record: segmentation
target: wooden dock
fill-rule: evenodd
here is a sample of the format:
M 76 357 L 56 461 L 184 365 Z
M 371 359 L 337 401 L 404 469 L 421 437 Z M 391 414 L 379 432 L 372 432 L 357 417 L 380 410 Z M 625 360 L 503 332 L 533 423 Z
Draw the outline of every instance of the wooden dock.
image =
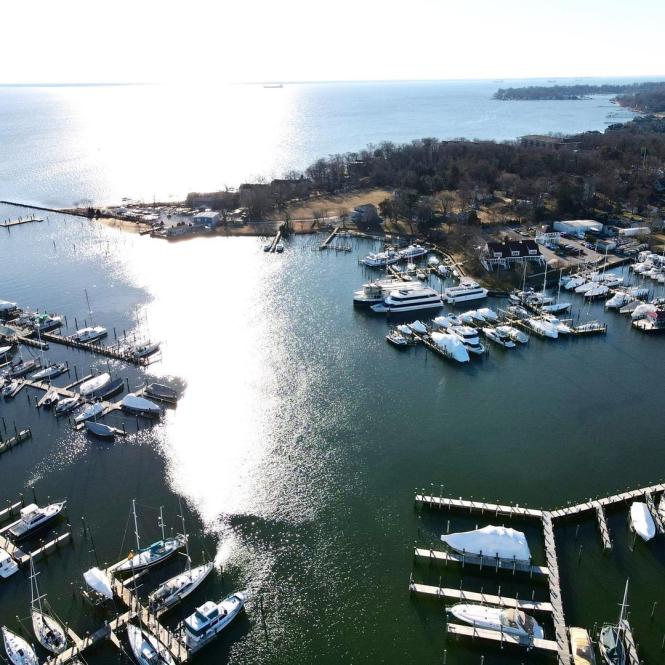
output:
M 438 598 L 448 598 L 458 601 L 493 605 L 510 608 L 515 608 L 526 611 L 533 611 L 552 612 L 553 610 L 551 603 L 542 601 L 530 600 L 520 600 L 512 597 L 498 596 L 483 593 L 466 591 L 460 589 L 446 588 L 439 587 L 416 583 L 412 582 L 409 586 L 409 590 L 414 593 L 425 595 L 434 596 Z
M 26 441 L 31 439 L 32 435 L 31 429 L 27 428 L 16 432 L 15 436 L 9 438 L 4 441 L 0 439 L 0 454 L 1 454 L 22 443 Z
M 506 559 L 490 556 L 483 556 L 471 554 L 460 554 L 449 551 L 421 548 L 416 547 L 414 551 L 414 556 L 418 558 L 425 559 L 434 562 L 447 564 L 448 562 L 459 564 L 463 567 L 467 565 L 478 566 L 481 570 L 484 568 L 498 572 L 499 570 L 514 573 L 516 572 L 525 573 L 530 575 L 549 576 L 549 571 L 547 567 L 534 565 L 514 560 Z
M 477 511 L 484 513 L 513 517 L 514 516 L 536 518 L 542 518 L 542 510 L 528 508 L 517 505 L 504 505 L 480 501 L 465 500 L 461 498 L 456 499 L 420 494 L 416 494 L 415 499 L 416 503 L 431 508 L 452 509 L 450 508 L 466 509 L 470 512 Z
M 604 507 L 600 503 L 596 502 L 596 514 L 599 528 L 604 549 L 608 551 L 612 549 L 612 544 L 606 519 Z
M 130 353 L 117 347 L 105 346 L 97 342 L 88 343 L 80 342 L 68 337 L 53 333 L 41 333 L 41 339 L 51 343 L 59 344 L 64 346 L 102 355 L 107 357 L 133 364 L 139 366 L 144 366 L 150 363 L 149 357 L 145 357 L 137 358 Z M 19 338 L 22 344 L 25 338 Z
M 330 244 L 343 226 L 339 223 L 332 231 L 329 235 L 319 246 L 319 250 L 325 250 Z
M 31 216 L 24 218 L 21 217 L 14 220 L 8 220 L 4 222 L 0 223 L 0 227 L 1 226 L 8 229 L 8 230 L 12 227 L 30 223 L 40 223 L 44 221 L 44 218 Z
M 645 497 L 645 502 L 654 521 L 657 533 L 661 534 L 665 533 L 665 528 L 660 514 L 656 507 L 651 492 L 645 492 L 644 499 Z
M 639 659 L 636 646 L 632 632 L 632 629 L 627 620 L 623 620 L 622 625 L 624 629 L 624 643 L 626 647 L 626 651 L 630 665 L 641 665 L 641 661 Z
M 16 562 L 20 566 L 27 565 L 31 558 L 34 560 L 42 556 L 46 556 L 59 548 L 62 543 L 73 540 L 71 531 L 66 532 L 41 545 L 37 549 L 27 552 L 20 548 L 11 540 L 5 537 L 4 534 L 15 522 L 3 528 L 0 537 L 0 547 L 6 551 Z
M 22 501 L 12 503 L 8 503 L 7 507 L 1 510 L 0 511 L 0 523 L 14 516 L 20 509 L 24 505 Z
M 504 645 L 510 645 L 528 648 L 534 648 L 551 652 L 556 652 L 558 647 L 556 642 L 548 640 L 522 637 L 511 634 L 507 634 L 503 632 L 480 628 L 475 626 L 452 623 L 447 623 L 447 631 L 449 634 L 496 641 Z
M 651 495 L 665 491 L 665 483 L 659 483 L 653 485 L 623 492 L 594 500 L 590 499 L 588 501 L 551 511 L 550 514 L 553 519 L 578 514 L 590 510 L 594 510 L 598 504 L 604 507 L 619 503 L 626 502 L 636 499 L 642 499 L 647 493 Z

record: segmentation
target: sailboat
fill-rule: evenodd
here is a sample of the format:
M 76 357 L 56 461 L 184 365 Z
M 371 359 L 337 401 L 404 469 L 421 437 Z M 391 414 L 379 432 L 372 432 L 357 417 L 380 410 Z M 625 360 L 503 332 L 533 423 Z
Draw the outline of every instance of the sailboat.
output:
M 205 579 L 215 566 L 212 562 L 205 563 L 192 569 L 184 518 L 181 507 L 181 516 L 183 531 L 185 538 L 186 570 L 182 573 L 171 578 L 159 585 L 159 587 L 149 595 L 148 600 L 149 609 L 154 612 L 161 610 L 165 611 L 171 608 L 195 590 Z
M 38 573 L 35 572 L 34 563 L 31 556 L 30 562 L 31 598 L 31 614 L 33 629 L 39 643 L 46 649 L 55 654 L 61 654 L 67 647 L 67 640 L 65 631 L 58 621 L 44 611 L 41 600 L 46 596 L 40 596 L 36 577 Z
M 608 665 L 625 665 L 627 660 L 626 655 L 626 650 L 623 637 L 625 626 L 624 624 L 629 580 L 627 579 L 620 613 L 619 622 L 615 625 L 605 624 L 600 631 L 599 644 L 599 649 L 604 662 Z
M 187 539 L 186 535 L 178 533 L 175 537 L 165 538 L 163 515 L 161 506 L 159 523 L 162 533 L 162 539 L 145 548 L 141 549 L 136 512 L 136 502 L 132 499 L 132 508 L 134 520 L 136 543 L 137 548 L 135 552 L 131 552 L 127 559 L 118 564 L 115 568 L 115 572 L 130 572 L 134 573 L 162 562 L 174 554 L 181 548 L 185 546 Z
M 158 638 L 139 627 L 131 623 L 127 625 L 127 636 L 132 651 L 139 665 L 175 665 L 175 661 L 165 645 L 164 646 Z
M 21 637 L 3 626 L 2 633 L 5 650 L 9 659 L 13 665 L 39 665 L 39 661 L 33 648 Z
M 571 306 L 571 302 L 560 302 L 560 294 L 562 282 L 562 268 L 560 271 L 560 276 L 558 284 L 557 298 L 555 303 L 550 304 L 546 304 L 542 306 L 542 311 L 550 313 L 560 313 L 568 310 Z
M 85 343 L 90 343 L 106 337 L 109 332 L 102 326 L 91 326 L 82 328 L 76 331 L 71 337 L 74 341 Z M 92 313 L 87 289 L 84 289 L 91 323 L 92 323 Z

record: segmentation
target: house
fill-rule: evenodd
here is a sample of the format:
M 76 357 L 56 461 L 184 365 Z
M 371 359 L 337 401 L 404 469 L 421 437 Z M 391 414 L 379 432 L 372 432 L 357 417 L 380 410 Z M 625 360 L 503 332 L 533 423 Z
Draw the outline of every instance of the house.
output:
M 489 271 L 496 269 L 508 269 L 517 264 L 523 264 L 527 262 L 534 262 L 540 264 L 544 264 L 545 260 L 541 253 L 537 243 L 533 240 L 529 239 L 525 240 L 516 240 L 506 239 L 502 242 L 492 241 L 487 242 L 480 260 L 485 269 Z
M 220 221 L 220 213 L 215 211 L 208 210 L 196 213 L 193 217 L 192 221 L 195 225 L 199 225 L 206 226 L 210 228 L 213 228 L 219 225 Z
M 379 217 L 376 206 L 370 203 L 366 203 L 355 207 L 351 215 L 351 221 L 357 224 L 371 224 L 379 221 Z

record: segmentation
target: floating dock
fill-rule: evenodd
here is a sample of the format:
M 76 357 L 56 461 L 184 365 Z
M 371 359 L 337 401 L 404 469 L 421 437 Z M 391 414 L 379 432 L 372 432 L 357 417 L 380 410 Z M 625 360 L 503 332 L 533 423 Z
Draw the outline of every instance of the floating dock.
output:
M 0 454 L 1 454 L 22 443 L 32 438 L 32 433 L 30 428 L 29 428 L 18 431 L 17 429 L 15 436 L 9 438 L 4 440 L 0 440 Z
M 14 220 L 10 220 L 0 223 L 0 227 L 1 226 L 8 229 L 8 230 L 12 227 L 32 223 L 40 223 L 44 221 L 44 218 L 31 216 L 33 217 L 19 218 Z
M 319 246 L 319 250 L 325 250 L 336 236 L 342 228 L 342 224 L 338 224 L 332 231 L 329 235 Z
M 466 565 L 478 566 L 481 570 L 484 568 L 492 570 L 496 572 L 500 570 L 510 572 L 514 574 L 516 572 L 525 573 L 530 575 L 549 576 L 549 571 L 548 567 L 533 565 L 523 562 L 490 556 L 482 556 L 471 554 L 460 554 L 455 552 L 422 548 L 415 548 L 414 553 L 415 557 L 446 564 L 449 562 L 459 564 L 463 567 Z
M 496 641 L 502 644 L 524 647 L 528 649 L 534 648 L 551 652 L 557 652 L 557 643 L 549 640 L 521 637 L 511 634 L 507 634 L 501 631 L 497 631 L 475 627 L 475 626 L 452 623 L 447 623 L 447 632 L 450 634 Z

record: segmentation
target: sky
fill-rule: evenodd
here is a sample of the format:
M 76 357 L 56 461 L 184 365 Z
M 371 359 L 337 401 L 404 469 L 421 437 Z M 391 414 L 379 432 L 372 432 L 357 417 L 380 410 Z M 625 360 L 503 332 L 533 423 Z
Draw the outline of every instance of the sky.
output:
M 94 0 L 34 1 L 4 3 L 0 83 L 161 82 L 195 82 L 372 80 L 571 77 L 592 76 L 656 76 L 665 74 L 665 59 L 662 54 L 662 27 L 665 23 L 665 2 L 659 0 L 336 0 L 328 3 L 314 0 L 189 0 L 185 2 L 142 0 L 115 0 L 101 3 Z

